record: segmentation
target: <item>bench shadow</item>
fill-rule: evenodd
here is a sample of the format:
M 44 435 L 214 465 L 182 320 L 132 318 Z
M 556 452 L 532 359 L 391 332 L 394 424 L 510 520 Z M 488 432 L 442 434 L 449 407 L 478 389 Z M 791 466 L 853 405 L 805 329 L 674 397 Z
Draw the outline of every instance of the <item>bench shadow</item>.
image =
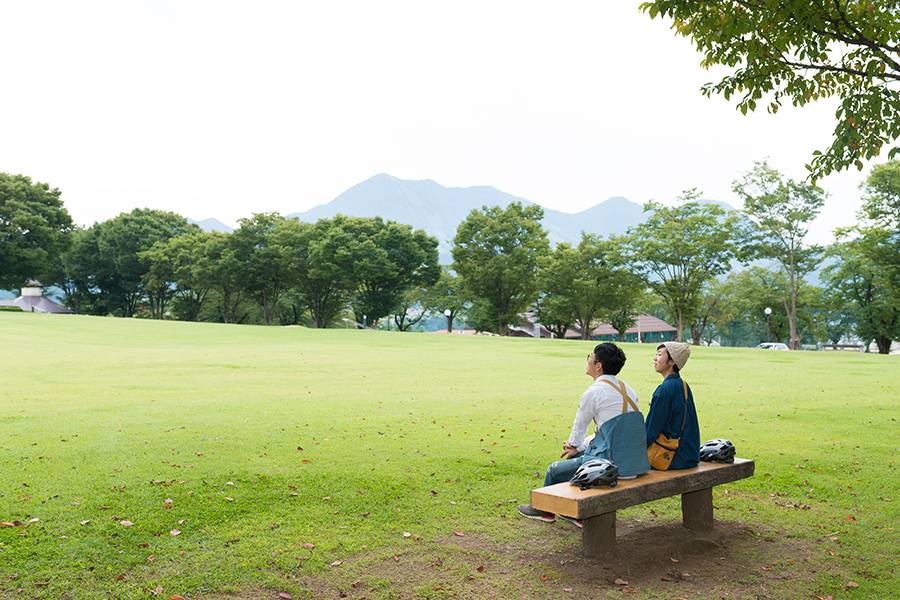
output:
M 716 520 L 714 530 L 698 534 L 686 528 L 678 520 L 650 525 L 646 521 L 626 518 L 618 521 L 615 554 L 599 558 L 587 557 L 576 545 L 581 540 L 576 536 L 571 537 L 574 555 L 566 556 L 557 551 L 542 558 L 550 563 L 557 562 L 564 578 L 580 579 L 588 583 L 661 591 L 670 590 L 675 596 L 694 597 L 755 597 L 766 590 L 775 578 L 786 579 L 772 565 L 786 562 L 791 564 L 802 561 L 812 553 L 801 540 L 783 538 L 777 531 L 766 526 L 740 522 Z M 807 580 L 813 578 L 812 574 L 799 569 L 790 574 L 792 578 Z

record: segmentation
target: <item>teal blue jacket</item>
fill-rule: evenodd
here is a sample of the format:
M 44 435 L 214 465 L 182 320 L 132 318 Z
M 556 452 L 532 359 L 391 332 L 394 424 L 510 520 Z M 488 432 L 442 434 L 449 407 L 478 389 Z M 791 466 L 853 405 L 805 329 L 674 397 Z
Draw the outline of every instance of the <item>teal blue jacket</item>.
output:
M 665 378 L 655 391 L 652 398 L 646 421 L 646 446 L 650 446 L 660 433 L 670 438 L 676 438 L 681 434 L 680 442 L 670 467 L 672 469 L 680 469 L 694 467 L 699 463 L 700 431 L 692 391 L 688 385 L 688 398 L 685 404 L 684 391 L 681 377 L 677 372 Z M 684 430 L 682 435 L 680 431 L 684 418 Z M 686 419 L 684 416 L 686 407 L 687 412 Z

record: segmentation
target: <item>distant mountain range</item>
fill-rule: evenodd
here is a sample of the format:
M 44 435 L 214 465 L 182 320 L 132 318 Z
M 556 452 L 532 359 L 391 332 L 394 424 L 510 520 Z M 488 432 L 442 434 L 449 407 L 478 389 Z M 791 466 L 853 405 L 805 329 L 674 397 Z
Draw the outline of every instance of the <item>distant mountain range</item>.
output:
M 312 222 L 339 214 L 362 217 L 380 216 L 384 219 L 410 224 L 438 238 L 441 263 L 450 263 L 450 249 L 458 225 L 472 210 L 486 206 L 506 206 L 515 201 L 529 206 L 536 203 L 509 194 L 490 186 L 459 187 L 445 187 L 431 180 L 403 180 L 387 174 L 378 174 L 350 188 L 328 203 L 316 206 L 307 211 L 287 215 L 305 222 Z M 623 197 L 612 197 L 586 210 L 572 214 L 545 208 L 543 223 L 552 244 L 563 242 L 577 244 L 583 231 L 604 236 L 622 233 L 646 219 L 642 206 Z M 204 230 L 231 231 L 229 227 L 213 218 L 195 222 Z M 729 208 L 727 204 L 716 202 Z

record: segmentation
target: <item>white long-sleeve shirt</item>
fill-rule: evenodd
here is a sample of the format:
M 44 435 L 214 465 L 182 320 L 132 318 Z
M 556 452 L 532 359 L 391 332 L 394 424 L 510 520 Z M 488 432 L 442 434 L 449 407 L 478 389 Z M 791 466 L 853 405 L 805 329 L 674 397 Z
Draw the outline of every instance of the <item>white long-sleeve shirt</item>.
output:
M 623 398 L 618 390 L 619 381 L 614 375 L 600 375 L 584 393 L 581 398 L 568 441 L 570 445 L 577 447 L 579 452 L 583 452 L 586 448 L 585 435 L 592 420 L 595 424 L 595 431 L 599 429 L 604 422 L 622 413 Z M 637 407 L 638 399 L 636 392 L 626 384 L 626 392 Z M 603 382 L 604 379 L 611 381 L 616 387 Z M 633 410 L 629 405 L 628 412 Z

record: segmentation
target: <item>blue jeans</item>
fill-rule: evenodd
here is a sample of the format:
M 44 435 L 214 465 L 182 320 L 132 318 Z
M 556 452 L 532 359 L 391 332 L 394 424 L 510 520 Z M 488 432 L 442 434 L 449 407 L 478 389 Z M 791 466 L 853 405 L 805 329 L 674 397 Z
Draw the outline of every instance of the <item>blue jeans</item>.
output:
M 548 466 L 545 477 L 544 486 L 548 486 L 558 483 L 569 481 L 582 463 L 595 457 L 587 457 L 582 453 L 570 459 L 560 460 L 553 463 Z

